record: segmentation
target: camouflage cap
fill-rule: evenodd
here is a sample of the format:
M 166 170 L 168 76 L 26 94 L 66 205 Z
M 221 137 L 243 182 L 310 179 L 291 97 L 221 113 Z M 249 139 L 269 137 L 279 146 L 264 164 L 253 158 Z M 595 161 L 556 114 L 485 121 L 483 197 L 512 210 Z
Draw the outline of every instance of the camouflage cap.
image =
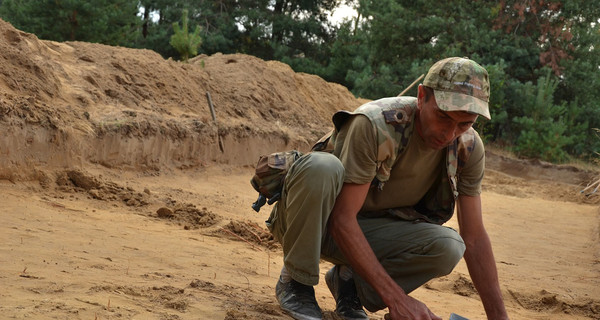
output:
M 437 61 L 429 70 L 424 80 L 423 85 L 431 88 L 434 90 L 435 99 L 440 109 L 446 111 L 464 111 L 478 114 L 488 119 L 491 119 L 488 105 L 490 89 L 488 74 L 485 68 L 473 61 L 466 58 L 452 57 Z

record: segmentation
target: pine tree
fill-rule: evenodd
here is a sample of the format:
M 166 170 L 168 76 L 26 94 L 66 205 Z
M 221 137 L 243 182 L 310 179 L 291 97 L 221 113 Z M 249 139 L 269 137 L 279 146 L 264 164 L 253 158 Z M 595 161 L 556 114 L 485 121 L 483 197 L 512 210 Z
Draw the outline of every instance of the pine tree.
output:
M 183 61 L 186 62 L 191 57 L 197 55 L 198 47 L 202 44 L 202 39 L 200 35 L 201 27 L 197 25 L 193 33 L 188 33 L 188 10 L 184 8 L 182 15 L 182 25 L 181 28 L 178 22 L 173 23 L 173 27 L 174 33 L 170 39 L 170 43 L 179 53 Z

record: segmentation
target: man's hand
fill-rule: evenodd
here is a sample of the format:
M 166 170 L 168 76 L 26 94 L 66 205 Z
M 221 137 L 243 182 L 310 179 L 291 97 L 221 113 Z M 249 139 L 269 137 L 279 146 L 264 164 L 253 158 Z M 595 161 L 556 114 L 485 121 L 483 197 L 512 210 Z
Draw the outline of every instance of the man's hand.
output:
M 403 302 L 399 305 L 389 306 L 389 313 L 384 315 L 384 319 L 389 320 L 442 320 L 442 318 L 432 313 L 425 304 L 416 299 L 415 299 L 407 295 Z

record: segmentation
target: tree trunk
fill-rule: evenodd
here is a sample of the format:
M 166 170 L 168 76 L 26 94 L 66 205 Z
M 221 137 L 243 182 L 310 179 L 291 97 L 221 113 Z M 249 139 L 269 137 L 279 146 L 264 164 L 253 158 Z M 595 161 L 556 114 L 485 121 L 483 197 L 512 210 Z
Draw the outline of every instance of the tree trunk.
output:
M 281 18 L 285 14 L 286 0 L 276 0 L 273 12 L 272 23 L 272 40 L 275 42 L 281 42 L 283 38 L 284 31 L 281 25 L 278 21 L 280 16 Z
M 148 33 L 149 15 L 150 10 L 146 7 L 145 9 L 144 7 L 144 15 L 143 19 L 144 23 L 143 24 L 143 28 L 142 32 L 143 38 L 146 38 Z
M 77 10 L 73 10 L 72 14 L 69 20 L 70 20 L 70 27 L 71 25 L 70 32 L 70 41 L 75 41 L 76 33 L 76 31 L 78 27 L 77 14 Z

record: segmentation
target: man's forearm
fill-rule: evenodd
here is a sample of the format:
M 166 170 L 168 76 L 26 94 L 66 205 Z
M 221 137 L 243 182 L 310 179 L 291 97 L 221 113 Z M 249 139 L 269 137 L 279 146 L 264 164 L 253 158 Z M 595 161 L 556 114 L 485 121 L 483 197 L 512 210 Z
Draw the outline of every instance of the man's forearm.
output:
M 404 291 L 391 277 L 380 263 L 358 224 L 357 216 L 371 184 L 358 185 L 345 183 L 338 197 L 328 222 L 328 229 L 340 250 L 349 261 L 354 270 L 375 289 L 377 293 L 387 307 L 392 320 L 401 319 L 428 319 L 442 320 L 429 310 L 425 304 L 407 295 Z
M 356 221 L 331 221 L 330 230 L 336 243 L 344 255 L 350 262 L 355 272 L 359 274 L 378 292 L 381 297 L 385 297 L 394 296 L 400 293 L 405 294 L 395 283 L 380 264 L 358 225 Z
M 337 199 L 328 223 L 328 229 L 340 250 L 349 261 L 354 270 L 358 274 L 373 287 L 389 309 L 392 319 L 401 319 L 400 314 L 405 314 L 404 318 L 417 319 L 422 319 L 421 315 L 429 313 L 425 305 L 409 297 L 403 290 L 389 275 L 380 263 L 360 228 L 356 217 L 370 186 L 369 184 L 361 185 L 345 184 Z
M 460 195 L 458 201 L 458 218 L 461 236 L 465 242 L 466 248 L 464 256 L 472 280 L 480 296 L 486 312 L 488 319 L 508 319 L 501 293 L 495 261 L 490 240 L 483 224 L 481 204 L 480 196 L 468 196 Z
M 508 319 L 503 300 L 499 284 L 496 266 L 489 237 L 486 234 L 472 243 L 467 243 L 467 248 L 464 257 L 472 280 L 481 298 L 488 319 Z

